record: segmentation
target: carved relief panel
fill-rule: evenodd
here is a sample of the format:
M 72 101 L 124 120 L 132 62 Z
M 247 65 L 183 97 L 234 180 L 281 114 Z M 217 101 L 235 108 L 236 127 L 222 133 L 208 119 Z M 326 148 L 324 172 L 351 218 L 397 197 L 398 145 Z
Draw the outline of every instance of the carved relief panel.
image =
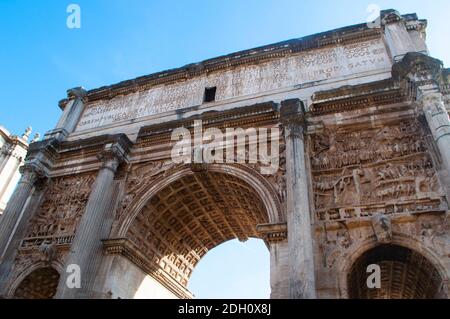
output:
M 22 243 L 22 248 L 35 247 L 40 246 L 44 243 L 61 244 L 70 244 L 72 240 L 79 222 L 85 209 L 91 191 L 91 187 L 95 179 L 95 174 L 84 174 L 80 175 L 67 177 L 58 177 L 51 181 L 45 194 L 42 204 L 30 222 L 28 231 Z
M 448 206 L 434 166 L 430 150 L 430 142 L 424 129 L 416 120 L 410 120 L 375 128 L 362 128 L 358 130 L 344 128 L 313 135 L 310 148 L 316 217 L 318 221 L 333 220 L 343 220 L 347 219 L 372 216 L 377 213 L 389 214 L 446 210 Z

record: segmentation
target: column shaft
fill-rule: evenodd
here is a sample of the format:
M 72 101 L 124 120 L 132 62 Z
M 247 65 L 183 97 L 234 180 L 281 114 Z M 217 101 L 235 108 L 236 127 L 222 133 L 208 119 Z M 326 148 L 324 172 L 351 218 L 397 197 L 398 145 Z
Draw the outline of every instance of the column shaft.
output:
M 289 253 L 287 240 L 282 241 L 274 242 L 270 242 L 270 271 L 271 299 L 284 299 L 289 298 Z
M 0 262 L 1 260 L 17 225 L 20 221 L 25 204 L 32 193 L 33 188 L 38 176 L 36 171 L 25 169 L 16 189 L 9 202 L 0 220 Z
M 25 235 L 30 221 L 35 213 L 41 202 L 45 192 L 45 187 L 36 187 L 36 190 L 28 198 L 24 207 L 23 207 L 20 219 L 15 228 L 13 233 L 10 238 L 9 243 L 2 257 L 0 265 L 0 296 L 8 298 L 6 289 L 8 288 L 9 281 L 12 275 L 11 270 L 14 264 L 14 261 L 21 243 Z
M 113 158 L 106 161 L 99 172 L 87 204 L 85 212 L 80 222 L 66 263 L 66 267 L 73 264 L 78 265 L 81 271 L 81 288 L 69 288 L 67 284 L 69 273 L 63 273 L 60 280 L 56 298 L 92 298 L 95 279 L 101 263 L 102 255 L 102 244 L 101 240 L 108 236 L 114 217 L 114 189 L 113 185 L 115 172 L 119 164 L 118 158 Z
M 312 238 L 309 197 L 308 179 L 305 160 L 304 139 L 304 114 L 300 100 L 290 100 L 282 102 L 281 115 L 285 125 L 286 157 L 287 191 L 287 210 L 288 242 L 290 263 L 289 278 L 290 283 L 289 296 L 294 299 L 309 299 L 316 298 L 315 281 L 315 275 Z

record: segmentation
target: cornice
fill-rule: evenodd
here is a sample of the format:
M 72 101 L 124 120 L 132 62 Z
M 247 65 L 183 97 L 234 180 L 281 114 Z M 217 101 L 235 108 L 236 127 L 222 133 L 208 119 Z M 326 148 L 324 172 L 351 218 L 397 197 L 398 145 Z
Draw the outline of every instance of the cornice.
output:
M 273 102 L 267 102 L 233 109 L 219 112 L 215 111 L 210 111 L 195 115 L 185 119 L 176 120 L 158 124 L 142 127 L 139 132 L 137 140 L 141 142 L 149 138 L 153 138 L 158 135 L 170 134 L 174 128 L 181 127 L 192 129 L 196 120 L 202 120 L 202 125 L 205 127 L 210 127 L 212 126 L 220 128 L 225 121 L 227 126 L 232 127 L 240 127 L 245 125 L 262 121 L 274 121 L 278 116 L 278 111 L 277 104 Z
M 65 141 L 60 144 L 58 148 L 58 153 L 62 156 L 66 156 L 70 154 L 78 154 L 80 153 L 84 155 L 87 153 L 97 153 L 103 151 L 106 144 L 119 144 L 122 148 L 127 150 L 131 148 L 133 144 L 128 138 L 125 134 L 106 134 L 85 139 L 73 141 Z
M 277 223 L 275 224 L 263 224 L 257 225 L 257 230 L 264 240 L 269 243 L 273 243 L 282 242 L 287 240 L 288 229 L 286 223 Z
M 336 89 L 318 92 L 313 95 L 312 100 L 313 103 L 310 108 L 309 112 L 311 116 L 319 116 L 328 114 L 345 112 L 377 106 L 398 103 L 414 99 L 413 89 L 412 88 L 413 84 L 406 81 L 399 82 L 392 79 L 389 79 L 370 83 L 352 86 L 346 86 Z
M 18 145 L 25 150 L 27 150 L 29 145 L 27 141 L 27 140 L 15 135 L 12 135 L 7 129 L 2 126 L 0 126 L 0 136 L 4 139 L 6 143 L 12 146 Z

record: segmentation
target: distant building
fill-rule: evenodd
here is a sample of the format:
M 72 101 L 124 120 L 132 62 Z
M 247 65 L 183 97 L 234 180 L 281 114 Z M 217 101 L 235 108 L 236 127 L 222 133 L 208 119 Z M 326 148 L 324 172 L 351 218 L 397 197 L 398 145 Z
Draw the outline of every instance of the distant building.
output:
M 28 148 L 28 140 L 31 133 L 31 128 L 27 128 L 22 136 L 11 135 L 4 127 L 0 126 L 0 214 L 2 214 L 6 207 L 6 205 L 13 192 L 16 185 L 20 178 L 19 167 L 23 164 Z

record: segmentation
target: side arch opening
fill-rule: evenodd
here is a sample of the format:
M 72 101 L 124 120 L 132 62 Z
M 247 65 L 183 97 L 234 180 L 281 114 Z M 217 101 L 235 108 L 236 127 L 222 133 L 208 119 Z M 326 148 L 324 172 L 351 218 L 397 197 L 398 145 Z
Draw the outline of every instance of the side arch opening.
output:
M 24 278 L 16 288 L 14 293 L 13 298 L 22 299 L 51 299 L 55 296 L 57 288 L 59 282 L 60 274 L 54 268 L 50 267 L 42 267 L 44 268 L 39 268 L 33 271 Z
M 347 277 L 347 282 L 349 298 L 354 299 L 430 299 L 441 298 L 443 284 L 443 280 L 438 270 L 428 259 L 418 252 L 402 246 L 389 244 L 383 244 L 370 249 L 361 255 L 353 264 Z M 369 265 L 376 265 L 380 266 L 381 288 L 369 288 L 367 284 L 367 279 L 371 273 L 366 271 Z

